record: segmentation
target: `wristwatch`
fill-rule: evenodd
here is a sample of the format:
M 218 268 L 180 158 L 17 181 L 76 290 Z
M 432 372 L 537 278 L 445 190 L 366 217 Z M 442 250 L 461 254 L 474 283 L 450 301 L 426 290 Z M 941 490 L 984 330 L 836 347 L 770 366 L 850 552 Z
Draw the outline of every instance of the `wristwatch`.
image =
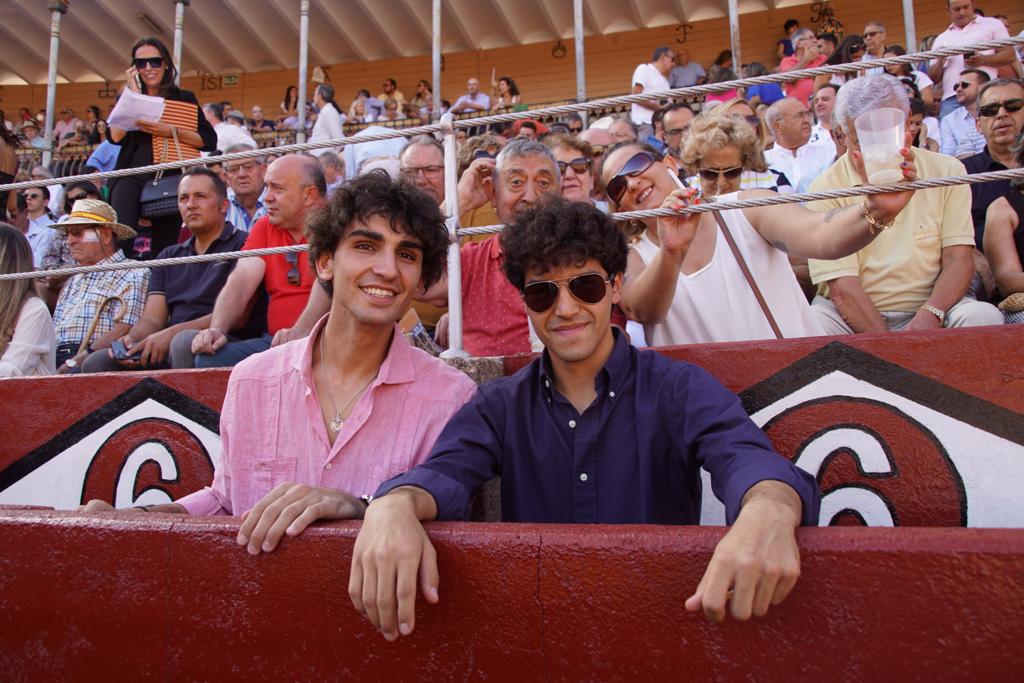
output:
M 919 308 L 932 314 L 937 317 L 940 323 L 944 323 L 946 313 L 942 310 L 936 307 L 926 303 Z

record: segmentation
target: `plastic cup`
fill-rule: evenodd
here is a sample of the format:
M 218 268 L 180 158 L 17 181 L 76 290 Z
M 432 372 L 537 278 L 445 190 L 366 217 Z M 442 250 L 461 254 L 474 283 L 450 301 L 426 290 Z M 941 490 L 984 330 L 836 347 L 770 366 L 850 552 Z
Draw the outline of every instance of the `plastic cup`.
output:
M 900 110 L 893 108 L 881 108 L 868 111 L 857 117 L 854 122 L 858 140 L 870 184 L 886 184 L 899 182 L 903 176 L 900 165 L 903 160 L 899 150 L 904 146 L 904 131 L 906 115 Z

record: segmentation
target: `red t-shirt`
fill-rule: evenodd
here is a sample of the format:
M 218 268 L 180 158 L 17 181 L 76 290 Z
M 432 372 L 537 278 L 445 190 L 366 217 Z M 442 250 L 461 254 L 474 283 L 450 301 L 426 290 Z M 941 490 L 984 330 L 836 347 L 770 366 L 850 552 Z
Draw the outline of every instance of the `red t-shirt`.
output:
M 288 262 L 286 253 L 261 257 L 265 264 L 264 286 L 269 296 L 267 319 L 269 333 L 273 334 L 282 329 L 292 327 L 306 306 L 315 277 L 309 266 L 306 252 L 299 252 L 297 265 L 301 284 L 295 285 L 288 282 L 288 273 L 294 266 Z M 289 233 L 271 224 L 268 217 L 264 216 L 253 223 L 251 232 L 242 249 L 248 250 L 305 244 L 305 236 L 298 242 L 294 241 Z
M 809 107 L 809 100 L 814 90 L 814 78 L 807 78 L 798 80 L 792 83 L 783 83 L 782 87 L 787 97 L 796 99 L 805 105 Z M 799 61 L 795 56 L 786 57 L 781 60 L 779 69 L 780 73 L 787 71 L 796 70 L 795 68 Z M 802 68 L 816 68 L 827 62 L 827 57 L 820 55 Z
M 530 352 L 529 331 L 525 309 L 519 292 L 507 279 L 503 271 L 498 235 L 483 241 L 465 244 L 461 249 L 463 317 L 463 339 L 465 349 L 474 356 L 500 356 Z

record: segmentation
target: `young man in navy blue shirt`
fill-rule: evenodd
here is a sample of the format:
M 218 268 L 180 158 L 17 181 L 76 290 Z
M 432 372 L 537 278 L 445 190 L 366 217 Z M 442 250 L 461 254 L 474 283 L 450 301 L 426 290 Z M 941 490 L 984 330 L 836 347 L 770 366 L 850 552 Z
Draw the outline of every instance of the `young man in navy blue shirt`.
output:
M 722 620 L 727 604 L 735 619 L 761 616 L 787 596 L 799 575 L 799 555 L 794 532 L 796 526 L 817 524 L 820 498 L 814 479 L 774 452 L 764 433 L 748 418 L 738 399 L 703 369 L 648 351 L 637 351 L 610 323 L 611 308 L 619 299 L 628 248 L 612 220 L 591 205 L 555 199 L 523 214 L 501 235 L 505 274 L 521 293 L 533 326 L 547 351 L 515 375 L 486 385 L 450 420 L 425 463 L 383 484 L 368 509 L 354 549 L 349 591 L 353 603 L 390 641 L 413 630 L 417 578 L 426 601 L 437 603 L 438 576 L 435 552 L 420 521 L 468 519 L 472 497 L 482 483 L 501 475 L 503 521 L 698 524 L 701 505 L 701 466 L 710 472 L 714 492 L 725 504 L 730 530 L 718 545 L 703 578 L 685 608 Z

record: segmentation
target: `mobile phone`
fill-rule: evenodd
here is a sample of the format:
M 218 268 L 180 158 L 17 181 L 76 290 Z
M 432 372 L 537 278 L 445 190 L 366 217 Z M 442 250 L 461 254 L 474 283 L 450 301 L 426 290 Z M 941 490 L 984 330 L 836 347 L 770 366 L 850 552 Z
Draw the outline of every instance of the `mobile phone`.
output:
M 124 361 L 139 361 L 141 358 L 141 352 L 137 352 L 133 353 L 129 351 L 123 341 L 118 339 L 111 342 L 111 351 L 114 359 Z
M 137 71 L 132 74 L 137 90 L 140 94 L 144 92 L 143 84 L 139 75 Z

